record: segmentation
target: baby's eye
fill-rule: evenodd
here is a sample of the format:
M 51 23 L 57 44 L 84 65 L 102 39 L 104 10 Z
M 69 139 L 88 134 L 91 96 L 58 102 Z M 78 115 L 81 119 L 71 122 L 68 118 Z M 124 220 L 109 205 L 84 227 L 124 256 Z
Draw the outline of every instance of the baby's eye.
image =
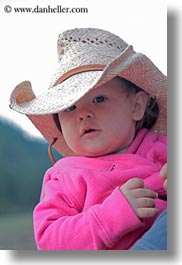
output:
M 64 110 L 67 112 L 70 112 L 76 109 L 76 107 L 77 106 L 73 105 Z
M 106 97 L 102 96 L 98 96 L 93 99 L 93 103 L 98 103 L 102 102 L 106 100 Z

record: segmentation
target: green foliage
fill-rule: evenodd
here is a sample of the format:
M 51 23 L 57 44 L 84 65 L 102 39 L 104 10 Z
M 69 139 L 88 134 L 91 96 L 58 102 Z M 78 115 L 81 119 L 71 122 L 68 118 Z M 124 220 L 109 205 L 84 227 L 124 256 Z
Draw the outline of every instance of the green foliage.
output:
M 0 221 L 0 250 L 36 250 L 36 246 L 34 238 L 33 227 L 32 212 L 28 213 L 24 212 L 26 213 L 20 213 L 16 214 L 16 213 L 8 215 L 1 216 Z
M 33 138 L 27 135 L 19 128 L 14 125 L 9 123 L 4 120 L 0 120 L 0 215 L 8 213 L 18 212 L 22 212 L 32 210 L 39 199 L 43 177 L 45 172 L 51 165 L 47 152 L 48 145 L 45 141 Z

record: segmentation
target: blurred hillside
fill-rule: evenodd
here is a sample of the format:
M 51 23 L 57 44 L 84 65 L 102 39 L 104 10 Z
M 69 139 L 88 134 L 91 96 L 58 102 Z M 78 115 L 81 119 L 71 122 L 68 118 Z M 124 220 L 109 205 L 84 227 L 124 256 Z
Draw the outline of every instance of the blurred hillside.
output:
M 36 205 L 39 200 L 43 177 L 46 170 L 52 165 L 49 159 L 47 152 L 48 144 L 43 140 L 32 138 L 18 127 L 4 119 L 0 118 L 0 250 L 35 250 L 36 248 L 34 238 L 32 214 L 34 206 Z M 60 156 L 54 151 L 55 157 L 60 158 Z
M 18 127 L 6 121 L 1 119 L 0 122 L 0 215 L 5 214 L 15 213 L 27 211 L 32 210 L 39 199 L 43 177 L 45 172 L 51 165 L 47 152 L 48 145 L 45 141 L 30 137 Z

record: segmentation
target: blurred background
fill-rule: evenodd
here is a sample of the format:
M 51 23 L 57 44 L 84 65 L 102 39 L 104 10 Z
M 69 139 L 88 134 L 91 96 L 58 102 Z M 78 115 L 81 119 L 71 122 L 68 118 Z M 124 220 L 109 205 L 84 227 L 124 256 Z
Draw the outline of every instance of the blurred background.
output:
M 33 138 L 24 132 L 21 128 L 5 119 L 1 117 L 0 122 L 0 197 L 0 249 L 35 249 L 32 220 L 32 214 L 34 206 L 38 203 L 41 189 L 42 180 L 46 169 L 52 165 L 47 154 L 47 144 L 44 140 Z

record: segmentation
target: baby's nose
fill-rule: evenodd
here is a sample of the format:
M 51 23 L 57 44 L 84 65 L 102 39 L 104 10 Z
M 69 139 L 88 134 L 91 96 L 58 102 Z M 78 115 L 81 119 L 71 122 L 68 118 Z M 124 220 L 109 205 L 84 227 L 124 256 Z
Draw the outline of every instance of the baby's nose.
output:
M 90 110 L 85 110 L 87 109 L 80 111 L 79 116 L 79 118 L 80 120 L 89 119 L 94 117 L 94 113 Z

